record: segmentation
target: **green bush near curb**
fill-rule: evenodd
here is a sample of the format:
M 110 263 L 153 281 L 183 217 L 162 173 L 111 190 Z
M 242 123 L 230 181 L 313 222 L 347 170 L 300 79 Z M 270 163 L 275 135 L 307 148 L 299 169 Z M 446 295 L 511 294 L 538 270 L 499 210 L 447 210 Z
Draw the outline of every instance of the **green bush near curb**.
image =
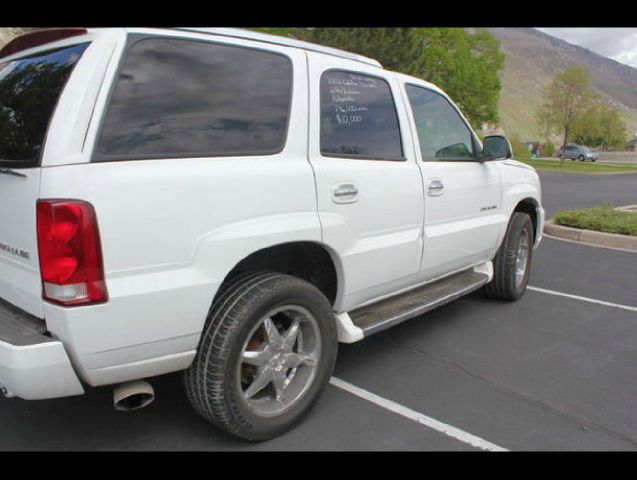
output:
M 555 224 L 576 228 L 583 229 L 634 236 L 637 236 L 637 212 L 616 211 L 611 203 L 607 203 L 599 207 L 584 209 L 558 211 L 554 217 Z

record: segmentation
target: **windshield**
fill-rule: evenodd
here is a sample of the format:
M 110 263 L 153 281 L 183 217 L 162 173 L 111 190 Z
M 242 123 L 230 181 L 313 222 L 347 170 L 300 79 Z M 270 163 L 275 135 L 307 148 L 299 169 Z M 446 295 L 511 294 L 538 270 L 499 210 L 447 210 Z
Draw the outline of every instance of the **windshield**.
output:
M 67 47 L 48 51 L 12 61 L 0 63 L 0 166 L 17 168 L 39 166 L 40 155 L 49 122 L 61 93 L 72 70 L 89 43 L 83 43 Z

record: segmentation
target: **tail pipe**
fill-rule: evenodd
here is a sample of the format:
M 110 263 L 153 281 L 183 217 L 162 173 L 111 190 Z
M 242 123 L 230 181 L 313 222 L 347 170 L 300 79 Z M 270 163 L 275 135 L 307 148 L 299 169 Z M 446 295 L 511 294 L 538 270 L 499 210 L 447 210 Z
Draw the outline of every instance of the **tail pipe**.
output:
M 154 390 L 151 384 L 143 380 L 137 380 L 120 384 L 114 388 L 113 395 L 114 408 L 119 411 L 129 411 L 138 410 L 147 406 L 153 402 L 155 397 Z

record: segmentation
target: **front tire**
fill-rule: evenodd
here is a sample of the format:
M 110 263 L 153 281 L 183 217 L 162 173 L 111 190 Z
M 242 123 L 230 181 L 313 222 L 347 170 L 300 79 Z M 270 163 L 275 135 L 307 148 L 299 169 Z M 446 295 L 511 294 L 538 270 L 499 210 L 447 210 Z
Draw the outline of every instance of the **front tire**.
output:
M 514 212 L 509 223 L 505 237 L 494 259 L 494 276 L 492 280 L 485 288 L 485 294 L 491 298 L 512 301 L 519 299 L 525 292 L 529 277 L 532 254 L 533 238 L 533 227 L 531 219 L 528 214 L 520 212 Z
M 313 406 L 329 381 L 334 368 L 337 352 L 337 338 L 331 305 L 322 293 L 310 283 L 292 276 L 275 273 L 262 272 L 243 275 L 224 287 L 211 308 L 193 365 L 184 373 L 184 385 L 187 397 L 196 411 L 214 425 L 238 437 L 252 441 L 264 440 L 280 435 L 294 426 Z

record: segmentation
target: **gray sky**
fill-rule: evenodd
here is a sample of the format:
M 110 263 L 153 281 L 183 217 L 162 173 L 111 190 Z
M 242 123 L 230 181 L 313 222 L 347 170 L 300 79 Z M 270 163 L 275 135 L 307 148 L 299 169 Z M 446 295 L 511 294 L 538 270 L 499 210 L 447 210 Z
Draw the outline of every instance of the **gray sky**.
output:
M 637 68 L 637 28 L 537 28 L 545 33 L 562 39 L 570 43 L 582 46 L 602 55 Z

